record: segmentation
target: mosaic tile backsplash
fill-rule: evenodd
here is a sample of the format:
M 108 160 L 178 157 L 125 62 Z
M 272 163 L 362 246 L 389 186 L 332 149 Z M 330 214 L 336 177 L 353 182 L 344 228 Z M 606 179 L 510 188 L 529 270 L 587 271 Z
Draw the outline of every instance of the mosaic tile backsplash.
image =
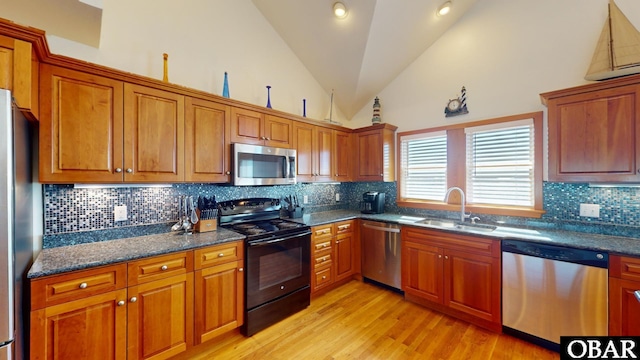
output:
M 70 233 L 111 230 L 111 238 L 127 237 L 127 230 L 145 225 L 151 233 L 167 231 L 167 225 L 178 220 L 177 200 L 180 195 L 207 196 L 215 195 L 218 201 L 256 197 L 282 198 L 293 193 L 302 201 L 304 195 L 308 196 L 309 203 L 304 205 L 306 213 L 339 209 L 359 209 L 362 193 L 369 191 L 386 192 L 386 211 L 406 214 L 455 218 L 458 213 L 396 207 L 396 183 L 367 183 L 317 184 L 302 184 L 282 186 L 244 187 L 208 184 L 175 184 L 170 187 L 143 187 L 78 189 L 70 185 L 44 185 L 44 248 L 58 246 L 60 237 Z M 520 225 L 547 226 L 561 224 L 569 229 L 624 235 L 640 232 L 640 187 L 615 187 L 605 188 L 591 187 L 587 184 L 544 183 L 544 207 L 546 214 L 540 219 L 528 219 L 481 215 L 483 221 L 499 221 Z M 587 218 L 579 216 L 579 203 L 600 204 L 600 218 Z M 115 205 L 127 205 L 128 220 L 115 222 L 113 211 Z M 336 194 L 340 194 L 341 202 L 335 202 Z

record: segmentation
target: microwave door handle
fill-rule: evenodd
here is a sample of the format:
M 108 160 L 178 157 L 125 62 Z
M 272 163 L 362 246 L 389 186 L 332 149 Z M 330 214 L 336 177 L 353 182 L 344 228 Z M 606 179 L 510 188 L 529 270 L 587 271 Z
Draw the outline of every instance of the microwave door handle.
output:
M 286 179 L 289 179 L 291 175 L 290 172 L 290 160 L 288 155 L 285 155 L 285 161 L 284 165 L 286 170 Z

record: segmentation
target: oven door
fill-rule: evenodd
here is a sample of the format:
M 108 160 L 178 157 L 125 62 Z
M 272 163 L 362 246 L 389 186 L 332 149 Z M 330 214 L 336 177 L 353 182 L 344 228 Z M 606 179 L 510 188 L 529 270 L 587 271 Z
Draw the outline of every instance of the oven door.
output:
M 310 246 L 311 232 L 307 231 L 303 233 L 280 238 L 249 243 L 246 250 L 246 306 L 248 310 L 290 293 L 301 288 L 310 285 Z

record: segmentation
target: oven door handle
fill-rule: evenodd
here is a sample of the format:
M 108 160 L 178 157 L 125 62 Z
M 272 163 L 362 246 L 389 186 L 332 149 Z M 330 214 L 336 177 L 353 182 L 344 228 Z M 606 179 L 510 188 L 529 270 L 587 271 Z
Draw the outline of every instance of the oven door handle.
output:
M 297 238 L 306 236 L 311 235 L 311 231 L 306 231 L 306 232 L 285 237 L 281 238 L 277 238 L 270 240 L 263 241 L 265 240 L 263 240 L 249 243 L 249 246 L 253 247 L 270 245 L 273 244 Z

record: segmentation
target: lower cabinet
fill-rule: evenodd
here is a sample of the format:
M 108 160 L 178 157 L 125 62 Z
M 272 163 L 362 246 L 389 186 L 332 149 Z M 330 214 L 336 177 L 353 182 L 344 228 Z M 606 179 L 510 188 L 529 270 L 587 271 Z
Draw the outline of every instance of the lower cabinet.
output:
M 477 325 L 497 331 L 501 329 L 501 310 L 500 305 L 501 287 L 501 262 L 499 241 L 495 240 L 432 230 L 404 226 L 401 233 L 402 243 L 402 288 L 407 299 L 463 319 Z
M 240 326 L 242 322 L 242 306 L 244 286 L 242 274 L 243 242 L 239 241 L 200 249 L 147 258 L 131 262 L 95 268 L 35 279 L 31 283 L 30 358 L 37 359 L 167 359 L 193 346 Z
M 311 268 L 312 277 L 311 282 L 312 296 L 316 295 L 334 288 L 344 283 L 360 272 L 359 244 L 357 231 L 356 220 L 348 220 L 329 224 L 312 227 Z
M 636 297 L 636 292 L 640 291 L 640 258 L 611 255 L 610 258 L 609 281 L 609 336 L 640 336 L 640 323 L 636 320 L 640 318 L 640 299 Z

